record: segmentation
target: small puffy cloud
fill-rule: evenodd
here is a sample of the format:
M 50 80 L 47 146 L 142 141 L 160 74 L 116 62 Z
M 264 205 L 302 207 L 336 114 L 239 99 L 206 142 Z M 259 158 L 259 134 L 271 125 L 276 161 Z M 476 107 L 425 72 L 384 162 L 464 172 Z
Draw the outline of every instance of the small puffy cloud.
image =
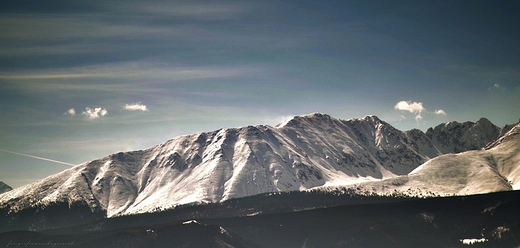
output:
M 495 83 L 492 87 L 488 88 L 488 91 L 495 92 L 504 93 L 506 92 L 506 88 L 503 86 L 497 83 Z
M 419 115 L 420 115 L 421 112 L 425 110 L 423 106 L 422 102 L 421 102 L 402 101 L 401 101 L 397 103 L 394 108 L 398 110 L 402 110 Z
M 435 114 L 440 115 L 447 115 L 445 111 L 441 109 L 439 110 L 435 110 Z
M 123 110 L 132 111 L 148 111 L 147 106 L 142 104 L 139 102 L 131 104 L 126 104 L 123 106 Z
M 92 119 L 96 119 L 104 116 L 108 114 L 108 111 L 104 108 L 99 107 L 95 108 L 92 108 L 86 107 L 82 114 L 83 115 L 87 116 L 87 118 Z
M 75 116 L 76 114 L 76 113 L 74 108 L 70 108 L 69 110 L 64 113 L 64 115 L 66 115 Z

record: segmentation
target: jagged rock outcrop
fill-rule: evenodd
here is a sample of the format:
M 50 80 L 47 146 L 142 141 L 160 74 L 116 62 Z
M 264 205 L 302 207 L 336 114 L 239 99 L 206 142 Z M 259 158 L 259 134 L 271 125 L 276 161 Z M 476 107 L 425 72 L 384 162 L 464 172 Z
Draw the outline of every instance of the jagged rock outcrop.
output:
M 451 153 L 457 153 L 472 150 L 478 150 L 497 139 L 500 135 L 500 128 L 491 123 L 490 121 L 484 118 L 479 119 L 476 123 L 470 122 L 459 123 L 454 121 L 439 125 L 434 128 L 429 128 L 426 133 L 426 135 L 439 150 L 442 154 Z

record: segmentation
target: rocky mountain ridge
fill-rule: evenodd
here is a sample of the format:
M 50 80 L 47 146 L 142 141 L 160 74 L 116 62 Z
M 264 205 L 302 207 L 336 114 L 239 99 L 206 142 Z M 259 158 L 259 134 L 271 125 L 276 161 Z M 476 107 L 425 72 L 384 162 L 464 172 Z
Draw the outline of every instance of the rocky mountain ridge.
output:
M 496 140 L 487 144 L 484 149 L 466 151 L 459 153 L 450 153 L 438 156 L 429 160 L 406 175 L 391 178 L 387 179 L 356 184 L 344 187 L 343 190 L 353 190 L 358 193 L 375 192 L 380 195 L 394 195 L 417 196 L 425 197 L 481 194 L 487 193 L 520 189 L 520 123 L 510 128 Z M 337 188 L 324 188 L 318 190 L 337 190 Z

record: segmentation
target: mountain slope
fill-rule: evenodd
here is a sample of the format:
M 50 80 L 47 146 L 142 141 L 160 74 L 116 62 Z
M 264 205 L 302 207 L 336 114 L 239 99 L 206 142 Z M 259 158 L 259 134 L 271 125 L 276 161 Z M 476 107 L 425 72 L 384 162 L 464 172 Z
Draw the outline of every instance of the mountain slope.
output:
M 367 197 L 308 194 L 301 192 L 294 192 L 270 196 L 262 195 L 232 200 L 222 204 L 218 203 L 188 207 L 158 213 L 127 216 L 99 220 L 71 228 L 44 230 L 38 232 L 14 231 L 0 233 L 0 243 L 15 245 L 18 240 L 29 240 L 34 244 L 51 242 L 74 247 L 321 247 L 468 247 L 462 242 L 479 241 L 475 247 L 517 247 L 520 243 L 520 216 L 517 209 L 520 204 L 520 191 L 504 192 L 463 197 L 452 197 L 421 199 L 404 199 L 388 198 L 391 202 L 377 196 Z M 340 204 L 333 207 L 315 208 L 295 212 L 291 207 L 302 203 L 315 204 L 323 197 L 332 199 Z M 273 203 L 290 207 L 283 211 L 255 212 L 259 209 L 272 210 Z M 249 216 L 243 213 L 256 213 Z M 250 211 L 252 205 L 255 209 Z

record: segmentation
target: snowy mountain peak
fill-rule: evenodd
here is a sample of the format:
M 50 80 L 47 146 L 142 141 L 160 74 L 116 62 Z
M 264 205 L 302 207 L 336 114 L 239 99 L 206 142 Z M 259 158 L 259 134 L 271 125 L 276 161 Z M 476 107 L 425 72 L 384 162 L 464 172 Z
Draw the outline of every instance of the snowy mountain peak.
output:
M 325 119 L 329 119 L 332 117 L 330 116 L 329 115 L 317 112 L 313 112 L 315 113 L 312 113 L 308 115 L 302 116 L 308 118 Z
M 381 122 L 386 123 L 377 117 L 378 116 L 373 115 L 369 115 L 364 118 L 363 119 L 363 120 L 368 121 L 374 123 L 383 123 Z
M 311 125 L 325 125 L 323 126 L 332 125 L 333 123 L 337 124 L 340 122 L 353 124 L 352 123 L 358 124 L 362 123 L 373 126 L 376 126 L 380 124 L 389 126 L 391 125 L 383 121 L 374 115 L 370 115 L 363 118 L 353 118 L 346 121 L 334 118 L 329 115 L 316 112 L 308 115 L 298 116 L 294 116 L 281 123 L 278 124 L 274 127 L 278 128 L 282 128 L 287 126 L 292 127 L 301 127 Z
M 313 123 L 318 123 L 324 121 L 329 121 L 332 119 L 336 120 L 330 116 L 326 114 L 316 112 L 308 115 L 298 116 L 294 116 L 281 123 L 278 124 L 274 127 L 278 128 L 282 128 L 286 126 L 299 127 L 306 124 Z
M 377 116 L 373 115 L 369 115 L 362 118 L 353 118 L 346 121 L 347 122 L 352 124 L 353 125 L 364 125 L 373 127 L 378 128 L 376 127 L 382 128 L 380 127 L 385 126 L 391 129 L 396 129 L 388 123 L 378 118 Z
M 361 121 L 370 122 L 376 123 L 375 122 L 381 121 L 377 116 L 373 115 L 368 115 L 362 118 L 351 118 L 346 121 L 353 122 L 357 122 Z

